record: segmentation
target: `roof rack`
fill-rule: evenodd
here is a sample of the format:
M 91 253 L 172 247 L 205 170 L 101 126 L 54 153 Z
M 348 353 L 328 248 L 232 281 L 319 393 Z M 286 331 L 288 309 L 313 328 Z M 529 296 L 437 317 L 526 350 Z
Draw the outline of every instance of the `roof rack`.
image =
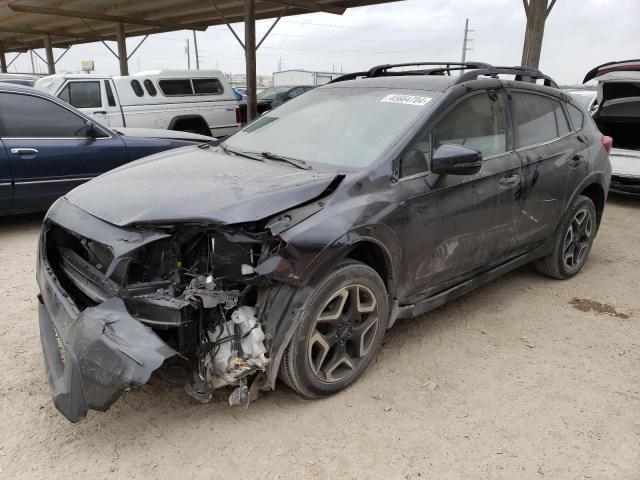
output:
M 457 71 L 463 72 L 455 79 L 454 85 L 476 79 L 480 76 L 486 76 L 495 77 L 500 74 L 515 75 L 515 81 L 535 80 L 540 79 L 544 80 L 544 85 L 558 88 L 557 83 L 551 78 L 535 68 L 516 66 L 511 67 L 505 66 L 495 66 L 482 62 L 420 62 L 416 63 L 390 64 L 376 66 L 366 71 L 346 74 L 334 79 L 330 83 L 356 79 L 361 77 L 366 78 L 389 76 L 432 75 L 446 75 L 451 76 L 452 72 Z M 411 70 L 390 71 L 396 67 L 429 66 L 436 68 L 427 68 Z

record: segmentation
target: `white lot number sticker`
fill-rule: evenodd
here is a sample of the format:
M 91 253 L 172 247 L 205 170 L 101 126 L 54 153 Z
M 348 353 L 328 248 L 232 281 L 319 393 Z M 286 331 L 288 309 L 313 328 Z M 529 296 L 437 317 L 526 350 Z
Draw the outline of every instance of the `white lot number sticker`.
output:
M 394 103 L 411 105 L 418 106 L 423 106 L 427 104 L 432 98 L 432 97 L 413 95 L 391 94 L 383 98 L 380 102 L 389 103 Z

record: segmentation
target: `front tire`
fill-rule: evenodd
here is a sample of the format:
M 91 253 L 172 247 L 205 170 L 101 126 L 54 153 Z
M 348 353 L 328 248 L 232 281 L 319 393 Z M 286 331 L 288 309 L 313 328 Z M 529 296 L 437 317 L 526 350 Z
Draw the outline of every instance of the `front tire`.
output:
M 566 214 L 556 234 L 552 253 L 536 262 L 535 267 L 539 272 L 551 277 L 559 279 L 568 279 L 577 274 L 585 264 L 592 246 L 597 230 L 597 216 L 595 206 L 590 198 L 580 195 Z
M 371 268 L 359 262 L 348 260 L 339 265 L 318 283 L 302 309 L 300 324 L 285 352 L 280 370 L 280 378 L 291 388 L 305 397 L 317 398 L 333 394 L 353 384 L 362 374 L 379 351 L 388 321 L 388 302 L 386 288 L 380 276 Z

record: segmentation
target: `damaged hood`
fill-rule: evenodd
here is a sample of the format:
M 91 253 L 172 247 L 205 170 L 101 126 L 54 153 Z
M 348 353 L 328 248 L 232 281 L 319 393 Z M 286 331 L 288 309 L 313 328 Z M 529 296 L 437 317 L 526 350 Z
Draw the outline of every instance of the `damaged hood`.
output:
M 120 226 L 148 223 L 197 222 L 221 224 L 245 223 L 263 219 L 321 196 L 336 176 L 336 172 L 327 172 L 297 169 L 284 163 L 264 162 L 226 154 L 217 148 L 201 148 L 194 146 L 167 151 L 133 162 L 102 175 L 80 186 L 66 195 L 67 200 L 87 212 L 112 224 Z

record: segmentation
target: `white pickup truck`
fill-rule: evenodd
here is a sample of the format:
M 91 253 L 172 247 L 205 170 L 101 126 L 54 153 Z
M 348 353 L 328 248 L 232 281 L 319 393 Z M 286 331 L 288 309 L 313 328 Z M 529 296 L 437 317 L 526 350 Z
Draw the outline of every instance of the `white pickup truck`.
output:
M 215 70 L 158 70 L 142 72 L 128 76 L 103 76 L 91 74 L 56 74 L 39 79 L 34 86 L 72 105 L 101 123 L 111 127 L 155 128 L 184 131 L 217 137 L 225 137 L 240 129 L 240 110 L 235 95 L 222 72 Z

